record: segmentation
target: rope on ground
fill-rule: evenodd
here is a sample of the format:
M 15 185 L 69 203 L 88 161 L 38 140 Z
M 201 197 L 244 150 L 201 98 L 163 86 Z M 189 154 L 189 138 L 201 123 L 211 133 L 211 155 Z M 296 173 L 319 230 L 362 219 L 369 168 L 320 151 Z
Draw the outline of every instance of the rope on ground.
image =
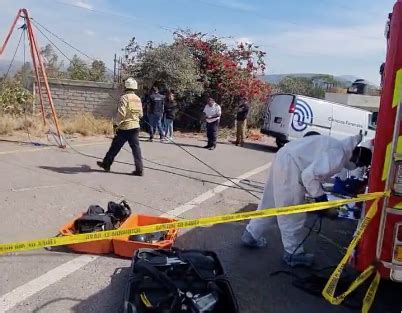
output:
M 222 177 L 226 179 L 244 191 L 248 193 L 258 200 L 262 199 L 261 198 L 237 183 L 229 177 L 228 177 L 215 168 L 199 158 L 179 144 L 177 143 L 173 140 L 169 138 L 167 139 L 174 144 L 186 153 L 188 154 L 201 163 Z M 40 25 L 41 27 L 54 36 L 68 45 L 75 50 L 81 53 L 87 57 L 91 59 L 91 57 L 87 55 L 78 49 L 74 47 L 59 36 L 58 36 L 40 24 L 35 20 L 36 24 Z M 109 96 L 116 101 L 120 100 L 108 93 Z M 50 42 L 56 49 L 60 51 L 60 49 L 52 42 Z M 148 122 L 144 120 L 144 122 L 149 125 L 148 126 L 152 127 L 152 125 Z

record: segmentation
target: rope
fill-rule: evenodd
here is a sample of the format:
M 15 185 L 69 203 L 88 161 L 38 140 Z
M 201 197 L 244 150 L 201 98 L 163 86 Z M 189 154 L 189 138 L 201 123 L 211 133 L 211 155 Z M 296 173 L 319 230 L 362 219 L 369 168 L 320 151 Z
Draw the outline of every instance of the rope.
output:
M 228 177 L 204 161 L 199 158 L 179 144 L 177 143 L 173 140 L 169 138 L 167 140 L 174 144 L 182 150 L 201 163 L 222 177 L 229 181 L 234 185 L 253 196 L 255 198 L 259 200 L 261 199 L 260 197 L 254 194 L 254 193 L 235 182 L 234 180 L 229 177 Z M 57 38 L 70 46 L 70 47 L 91 59 L 91 57 L 74 47 L 59 36 L 58 36 L 37 22 L 35 23 L 39 25 L 48 32 Z M 109 93 L 108 94 L 113 100 L 118 101 L 120 100 Z M 54 43 L 50 41 L 53 46 L 59 51 L 61 50 L 54 44 Z M 149 125 L 148 126 L 152 127 L 151 124 L 144 120 L 144 122 Z M 95 83 L 99 85 L 97 82 L 93 82 Z
M 13 56 L 6 73 L 3 77 L 2 86 L 3 86 L 8 77 L 9 74 L 11 70 L 13 64 L 15 60 L 16 55 L 22 40 L 22 39 L 25 29 L 23 29 L 19 38 L 19 40 L 16 48 L 14 52 Z
M 90 56 L 84 52 L 79 49 L 75 47 L 71 44 L 69 43 L 61 37 L 57 35 L 41 24 L 38 21 L 31 18 L 31 20 L 37 30 L 41 32 L 41 34 L 45 36 L 49 41 L 64 57 L 71 62 L 71 59 L 68 57 L 43 33 L 39 28 L 40 27 L 59 40 L 77 52 L 84 56 L 93 61 L 94 61 L 98 60 L 95 58 Z M 114 73 L 115 72 L 106 66 L 105 67 L 106 69 L 112 73 Z

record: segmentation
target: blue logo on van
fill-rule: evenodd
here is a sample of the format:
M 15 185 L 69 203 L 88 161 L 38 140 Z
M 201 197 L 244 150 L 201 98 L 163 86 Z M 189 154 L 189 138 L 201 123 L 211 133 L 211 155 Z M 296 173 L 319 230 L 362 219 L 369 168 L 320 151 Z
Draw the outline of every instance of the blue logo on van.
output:
M 313 123 L 313 113 L 311 107 L 304 101 L 300 99 L 298 99 L 296 105 L 291 125 L 294 130 L 300 132 L 304 131 L 307 127 L 308 125 Z

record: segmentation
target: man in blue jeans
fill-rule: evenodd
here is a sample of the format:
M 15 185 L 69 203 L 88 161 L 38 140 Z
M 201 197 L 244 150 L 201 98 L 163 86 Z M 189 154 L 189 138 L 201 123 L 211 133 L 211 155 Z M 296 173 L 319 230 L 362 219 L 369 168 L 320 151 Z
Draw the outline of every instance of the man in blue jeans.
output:
M 154 135 L 158 129 L 160 137 L 161 142 L 165 137 L 162 125 L 162 119 L 164 111 L 165 101 L 165 96 L 159 93 L 158 87 L 152 87 L 152 93 L 149 98 L 149 111 L 148 115 L 150 127 L 150 136 L 149 141 L 153 142 Z
M 172 140 L 173 140 L 173 136 L 174 132 L 173 125 L 177 108 L 176 103 L 174 96 L 174 94 L 172 91 L 168 91 L 166 100 L 165 105 L 164 114 L 165 112 L 165 135 L 167 139 Z

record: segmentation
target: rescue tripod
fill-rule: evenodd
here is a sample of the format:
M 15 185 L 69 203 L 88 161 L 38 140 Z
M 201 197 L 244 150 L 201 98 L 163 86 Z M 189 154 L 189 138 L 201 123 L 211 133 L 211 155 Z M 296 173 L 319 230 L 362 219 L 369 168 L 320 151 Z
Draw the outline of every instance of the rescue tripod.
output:
M 33 85 L 33 91 L 37 90 L 39 96 L 40 108 L 41 113 L 44 125 L 47 125 L 46 116 L 45 104 L 49 105 L 59 141 L 58 144 L 60 148 L 65 148 L 65 144 L 64 144 L 54 103 L 42 57 L 40 53 L 38 44 L 35 36 L 27 9 L 19 9 L 17 14 L 13 21 L 2 46 L 0 48 L 0 55 L 2 55 L 20 18 L 24 19 L 24 24 L 19 28 L 22 28 L 24 33 L 26 31 L 29 44 L 35 78 Z

